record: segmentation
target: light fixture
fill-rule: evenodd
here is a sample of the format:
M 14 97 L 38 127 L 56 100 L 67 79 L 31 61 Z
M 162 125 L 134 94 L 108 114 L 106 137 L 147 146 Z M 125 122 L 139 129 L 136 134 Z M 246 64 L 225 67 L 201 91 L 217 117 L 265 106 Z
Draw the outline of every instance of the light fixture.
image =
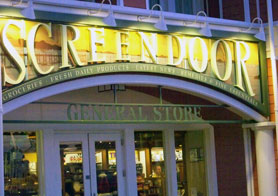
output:
M 108 0 L 108 1 L 110 5 L 108 16 L 107 15 L 104 19 L 103 17 L 103 22 L 107 25 L 115 27 L 116 26 L 117 26 L 114 15 L 113 11 L 112 6 L 111 0 Z M 105 0 L 102 0 L 99 10 L 97 11 L 88 10 L 88 15 L 90 15 L 90 16 L 98 13 L 102 10 L 102 6 L 103 6 Z
M 33 0 L 29 0 L 28 2 L 28 6 L 19 12 L 23 15 L 23 16 L 29 19 L 33 19 L 37 18 L 35 16 L 33 5 Z M 11 1 L 12 3 L 13 8 L 15 6 L 21 5 L 23 1 L 24 0 L 15 1 L 13 0 Z
M 149 19 L 152 16 L 154 8 L 157 7 L 159 7 L 160 11 L 160 15 L 159 19 L 154 25 L 155 28 L 163 31 L 167 31 L 168 29 L 166 24 L 165 21 L 163 13 L 163 9 L 162 8 L 159 4 L 156 4 L 152 6 L 150 15 L 148 17 L 140 16 L 137 17 L 138 21 L 141 21 L 145 19 Z
M 202 26 L 199 32 L 200 34 L 205 36 L 208 37 L 212 37 L 212 35 L 210 27 L 208 22 L 207 21 L 207 14 L 203 11 L 199 11 L 196 16 L 196 18 L 195 23 L 196 23 L 198 18 L 200 14 L 203 14 L 205 18 L 205 22 L 203 28 Z
M 28 2 L 28 6 L 22 10 L 21 9 L 21 14 L 27 18 L 30 19 L 36 19 L 34 10 L 33 5 L 33 0 L 29 0 Z
M 263 23 L 262 19 L 259 17 L 257 17 L 253 19 L 251 24 L 250 27 L 246 30 L 241 32 L 246 32 L 251 30 L 252 29 L 255 22 L 257 20 L 260 24 L 259 32 L 254 35 L 254 37 L 262 41 L 266 41 L 266 38 L 264 30 Z

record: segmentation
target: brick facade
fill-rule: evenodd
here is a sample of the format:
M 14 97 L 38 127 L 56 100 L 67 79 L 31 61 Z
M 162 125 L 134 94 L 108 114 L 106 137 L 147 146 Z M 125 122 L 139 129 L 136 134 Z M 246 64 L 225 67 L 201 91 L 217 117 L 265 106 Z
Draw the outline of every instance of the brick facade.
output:
M 243 133 L 241 125 L 234 125 L 228 124 L 230 125 L 221 124 L 223 125 L 214 125 L 215 142 L 216 154 L 216 159 L 218 182 L 218 186 L 219 196 L 247 196 L 247 190 L 245 166 L 245 158 L 243 137 Z

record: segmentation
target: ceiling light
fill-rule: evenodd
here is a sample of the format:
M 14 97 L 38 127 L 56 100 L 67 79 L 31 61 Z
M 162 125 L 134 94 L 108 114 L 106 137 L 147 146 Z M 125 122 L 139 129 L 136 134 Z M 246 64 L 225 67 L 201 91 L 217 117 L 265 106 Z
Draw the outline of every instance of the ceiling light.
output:
M 155 28 L 159 30 L 166 31 L 168 30 L 167 25 L 166 25 L 163 13 L 163 9 L 162 8 L 159 4 L 156 4 L 152 6 L 150 14 L 148 17 L 140 16 L 137 17 L 138 21 L 141 21 L 145 19 L 149 19 L 153 14 L 153 11 L 155 7 L 159 7 L 160 11 L 160 15 L 159 19 L 154 25 Z
M 28 7 L 27 7 L 22 10 L 21 9 L 21 14 L 27 18 L 30 19 L 36 19 L 33 6 L 33 0 L 29 0 L 28 3 Z
M 254 37 L 262 41 L 266 41 L 266 38 L 264 30 L 263 23 L 262 19 L 258 17 L 257 17 L 253 19 L 250 26 L 247 30 L 242 31 L 242 32 L 246 32 L 250 31 L 253 27 L 254 24 L 256 20 L 258 21 L 260 25 L 259 32 L 254 35 Z
M 204 26 L 200 29 L 199 33 L 204 36 L 208 37 L 212 37 L 212 35 L 211 30 L 209 24 L 207 20 L 207 14 L 203 11 L 199 11 L 196 16 L 196 18 L 195 23 L 196 23 L 198 18 L 200 14 L 203 14 L 205 17 L 205 21 Z
M 107 15 L 104 19 L 103 17 L 103 21 L 106 25 L 115 27 L 116 26 L 117 26 L 113 11 L 112 6 L 111 0 L 108 0 L 110 6 L 108 16 Z M 100 7 L 97 11 L 88 10 L 88 15 L 91 15 L 89 16 L 97 14 L 102 10 L 102 6 L 103 6 L 105 0 L 102 0 Z

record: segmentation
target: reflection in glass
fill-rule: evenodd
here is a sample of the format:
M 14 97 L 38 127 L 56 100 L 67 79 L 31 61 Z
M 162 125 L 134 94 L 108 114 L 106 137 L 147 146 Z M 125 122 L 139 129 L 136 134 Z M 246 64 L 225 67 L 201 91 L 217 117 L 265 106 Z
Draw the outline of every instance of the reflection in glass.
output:
M 82 145 L 79 141 L 79 143 L 75 142 L 64 142 L 60 144 L 60 153 L 61 163 L 62 185 L 62 195 L 65 196 L 83 196 L 84 194 L 83 172 L 83 168 L 82 149 Z
M 162 131 L 135 131 L 135 154 L 136 164 L 137 182 L 138 196 L 162 196 L 166 195 L 166 183 L 164 171 L 164 151 L 163 146 Z
M 96 161 L 97 177 L 98 195 L 101 196 L 101 195 L 106 196 L 116 196 L 118 195 L 117 182 L 117 166 L 115 142 L 113 141 L 96 141 L 95 144 L 95 155 Z
M 4 168 L 5 190 L 5 196 L 15 196 L 30 195 L 35 196 L 39 195 L 38 190 L 39 190 L 38 181 L 37 161 L 36 142 L 36 136 L 35 132 L 4 132 Z
M 193 196 L 207 196 L 206 187 L 206 176 L 205 169 L 204 150 L 203 131 L 175 131 L 175 142 L 176 164 L 177 174 L 178 192 L 178 196 L 188 195 Z

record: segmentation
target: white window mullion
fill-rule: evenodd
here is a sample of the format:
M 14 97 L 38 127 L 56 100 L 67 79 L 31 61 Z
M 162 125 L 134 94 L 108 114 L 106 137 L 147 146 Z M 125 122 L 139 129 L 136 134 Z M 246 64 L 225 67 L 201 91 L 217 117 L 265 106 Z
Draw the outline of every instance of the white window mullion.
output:
M 220 18 L 223 18 L 223 5 L 222 0 L 219 0 L 219 12 Z
M 245 22 L 250 22 L 251 21 L 250 16 L 250 7 L 249 0 L 243 0 L 244 6 L 244 12 Z
M 175 0 L 168 0 L 168 11 L 171 12 L 176 12 L 176 9 Z
M 118 0 L 117 3 L 117 5 L 123 7 L 124 5 L 124 1 L 122 0 Z
M 146 0 L 146 9 L 149 10 L 150 9 L 149 4 L 149 0 Z
M 259 0 L 256 0 L 256 5 L 257 17 L 260 17 L 260 4 Z

